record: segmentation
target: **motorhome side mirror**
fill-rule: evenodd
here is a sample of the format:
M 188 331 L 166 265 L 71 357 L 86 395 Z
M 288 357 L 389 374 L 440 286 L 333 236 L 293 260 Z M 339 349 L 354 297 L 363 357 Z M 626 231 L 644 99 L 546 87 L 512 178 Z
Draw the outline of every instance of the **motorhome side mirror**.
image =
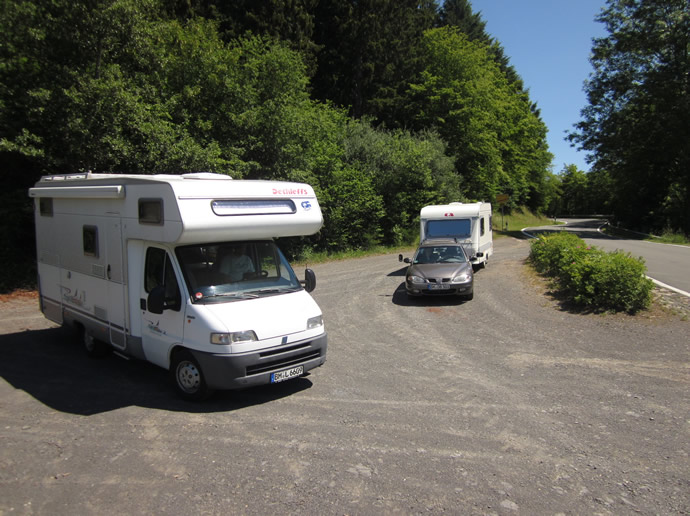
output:
M 304 287 L 307 292 L 311 292 L 315 289 L 316 285 L 316 279 L 314 271 L 308 268 L 305 271 L 305 276 Z
M 152 289 L 147 299 L 147 310 L 152 313 L 157 314 L 162 314 L 164 310 L 165 304 L 165 290 L 163 286 L 157 286 Z
M 484 255 L 484 253 L 482 252 L 477 252 L 476 255 L 478 257 L 483 257 Z
M 403 255 L 401 254 L 399 254 L 399 262 L 402 262 L 403 260 Z

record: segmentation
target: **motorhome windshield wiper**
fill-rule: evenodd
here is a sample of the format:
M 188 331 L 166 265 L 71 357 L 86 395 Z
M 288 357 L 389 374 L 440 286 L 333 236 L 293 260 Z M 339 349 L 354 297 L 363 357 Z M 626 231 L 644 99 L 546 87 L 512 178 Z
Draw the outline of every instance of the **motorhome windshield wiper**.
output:
M 203 298 L 205 299 L 217 297 L 230 297 L 234 298 L 243 299 L 258 298 L 259 295 L 249 292 L 230 292 L 226 293 L 221 293 L 206 295 Z
M 252 291 L 258 293 L 259 295 L 264 294 L 273 294 L 291 292 L 295 292 L 301 289 L 300 288 L 290 287 L 280 287 L 276 288 L 264 288 Z

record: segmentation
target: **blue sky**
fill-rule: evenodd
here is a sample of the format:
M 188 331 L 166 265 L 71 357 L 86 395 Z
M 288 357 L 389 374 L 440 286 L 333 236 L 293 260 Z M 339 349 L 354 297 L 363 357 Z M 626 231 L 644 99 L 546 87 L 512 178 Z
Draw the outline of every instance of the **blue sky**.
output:
M 547 137 L 550 151 L 554 154 L 553 172 L 558 173 L 562 171 L 565 164 L 574 164 L 581 170 L 588 171 L 590 167 L 585 160 L 585 153 L 579 152 L 564 140 L 565 132 L 573 130 L 573 125 L 580 120 L 580 111 L 587 103 L 582 85 L 592 71 L 589 61 L 593 38 L 607 35 L 603 24 L 593 21 L 605 4 L 605 0 L 470 0 L 474 12 L 479 12 L 486 23 L 486 32 L 499 41 L 511 63 L 523 80 L 530 93 L 530 99 L 539 105 L 541 116 L 549 131 Z

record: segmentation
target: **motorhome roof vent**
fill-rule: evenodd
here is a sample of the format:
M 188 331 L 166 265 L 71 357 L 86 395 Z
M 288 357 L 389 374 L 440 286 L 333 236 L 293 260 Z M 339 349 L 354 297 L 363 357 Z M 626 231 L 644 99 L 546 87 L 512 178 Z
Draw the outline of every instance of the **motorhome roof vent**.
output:
M 190 173 L 182 174 L 183 179 L 211 179 L 230 180 L 233 178 L 230 176 L 225 174 L 221 174 L 209 172 L 199 172 L 195 173 Z

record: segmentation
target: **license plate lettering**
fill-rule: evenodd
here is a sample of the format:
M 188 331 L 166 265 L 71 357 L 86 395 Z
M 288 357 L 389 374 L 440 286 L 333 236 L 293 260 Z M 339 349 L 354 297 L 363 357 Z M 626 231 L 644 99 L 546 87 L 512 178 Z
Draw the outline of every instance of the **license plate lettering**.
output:
M 301 365 L 287 370 L 277 372 L 271 374 L 270 379 L 270 383 L 276 383 L 294 378 L 302 375 L 304 371 L 304 366 Z
M 429 290 L 438 290 L 449 289 L 449 285 L 445 284 L 429 284 L 428 286 Z

